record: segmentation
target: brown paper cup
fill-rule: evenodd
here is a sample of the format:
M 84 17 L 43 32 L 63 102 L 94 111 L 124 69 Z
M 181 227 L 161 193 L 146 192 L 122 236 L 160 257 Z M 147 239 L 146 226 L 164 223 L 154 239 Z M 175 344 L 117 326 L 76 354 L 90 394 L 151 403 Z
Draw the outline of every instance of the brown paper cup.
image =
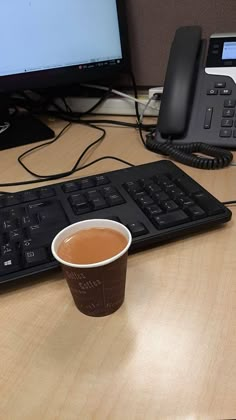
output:
M 92 316 L 103 316 L 108 315 L 116 311 L 124 303 L 128 250 L 131 244 L 132 238 L 128 229 L 123 225 L 114 221 L 103 219 L 93 219 L 75 223 L 67 227 L 57 234 L 52 243 L 52 252 L 54 256 L 60 263 L 69 287 L 76 306 L 84 314 Z M 81 230 L 95 227 L 104 228 L 108 228 L 119 231 L 127 240 L 127 244 L 123 250 L 118 254 L 111 258 L 94 264 L 73 264 L 63 260 L 58 256 L 57 251 L 61 242 L 69 236 Z

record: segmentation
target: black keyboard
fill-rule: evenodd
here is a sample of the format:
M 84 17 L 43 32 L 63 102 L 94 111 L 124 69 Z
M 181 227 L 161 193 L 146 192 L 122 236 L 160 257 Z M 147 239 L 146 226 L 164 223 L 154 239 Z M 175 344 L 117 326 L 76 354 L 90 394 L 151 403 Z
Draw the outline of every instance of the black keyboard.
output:
M 0 283 L 16 280 L 54 268 L 58 265 L 51 253 L 50 247 L 53 238 L 61 229 L 74 222 L 91 218 L 106 218 L 119 221 L 128 227 L 132 235 L 131 251 L 139 250 L 188 234 L 212 227 L 230 220 L 231 212 L 222 204 L 201 186 L 171 162 L 163 160 L 162 161 L 114 171 L 38 188 L 27 190 L 12 194 L 0 194 Z

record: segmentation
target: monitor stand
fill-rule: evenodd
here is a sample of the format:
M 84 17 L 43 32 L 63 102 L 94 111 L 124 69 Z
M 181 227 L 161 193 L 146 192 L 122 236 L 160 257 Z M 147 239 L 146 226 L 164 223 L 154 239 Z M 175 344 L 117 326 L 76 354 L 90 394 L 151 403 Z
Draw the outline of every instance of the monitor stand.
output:
M 36 142 L 53 138 L 55 135 L 54 131 L 52 130 L 39 120 L 28 113 L 22 113 L 18 112 L 15 114 L 9 115 L 5 118 L 1 114 L 0 123 L 0 150 L 2 150 L 33 143 Z

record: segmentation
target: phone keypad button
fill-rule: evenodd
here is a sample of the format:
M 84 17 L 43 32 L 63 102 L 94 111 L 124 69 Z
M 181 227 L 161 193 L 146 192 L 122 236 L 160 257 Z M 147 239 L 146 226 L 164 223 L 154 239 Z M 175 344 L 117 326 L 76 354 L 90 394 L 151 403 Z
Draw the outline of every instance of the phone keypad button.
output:
M 226 84 L 225 82 L 216 82 L 214 86 L 216 87 L 214 88 L 225 88 Z
M 221 123 L 221 127 L 232 127 L 233 125 L 233 120 L 231 119 L 222 119 Z
M 225 117 L 230 118 L 228 117 L 233 117 L 235 112 L 234 109 L 228 108 L 230 109 L 223 109 L 222 116 Z
M 211 125 L 211 124 L 213 109 L 212 107 L 208 107 L 206 110 L 204 124 L 204 129 L 210 129 Z
M 230 95 L 232 92 L 232 90 L 230 89 L 221 89 L 220 91 L 220 95 Z
M 229 108 L 234 108 L 236 104 L 236 101 L 231 99 L 227 99 L 229 100 L 225 100 L 224 103 L 224 107 Z
M 207 95 L 217 95 L 218 94 L 218 90 L 216 89 L 210 89 L 208 90 L 207 91 Z
M 226 129 L 221 129 L 220 132 L 220 137 L 231 137 L 232 133 L 232 130 L 230 129 L 224 128 Z

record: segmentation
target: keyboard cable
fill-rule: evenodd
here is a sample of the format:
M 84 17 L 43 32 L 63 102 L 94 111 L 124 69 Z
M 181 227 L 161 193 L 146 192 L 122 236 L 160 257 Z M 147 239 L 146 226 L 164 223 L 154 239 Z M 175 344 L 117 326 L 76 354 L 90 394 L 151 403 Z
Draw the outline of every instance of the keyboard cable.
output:
M 30 170 L 22 161 L 23 158 L 37 149 L 44 147 L 57 141 L 63 134 L 72 124 L 70 121 L 59 133 L 54 139 L 29 149 L 18 157 L 18 161 L 25 170 L 33 176 L 34 176 L 40 179 L 25 181 L 21 181 L 6 183 L 0 183 L 0 187 L 12 187 L 22 185 L 27 185 L 40 183 L 58 179 L 63 178 L 69 176 L 98 162 L 103 160 L 110 159 L 123 163 L 126 165 L 131 167 L 135 165 L 123 159 L 110 155 L 101 157 L 79 167 L 78 166 L 83 158 L 90 149 L 97 144 L 103 140 L 107 132 L 102 128 L 83 121 L 84 122 L 78 122 L 84 125 L 87 125 L 102 132 L 102 134 L 94 141 L 86 147 L 80 155 L 76 162 L 71 169 L 63 173 L 59 173 L 50 175 L 43 175 L 37 174 Z M 0 191 L 0 194 L 15 194 L 11 192 Z

